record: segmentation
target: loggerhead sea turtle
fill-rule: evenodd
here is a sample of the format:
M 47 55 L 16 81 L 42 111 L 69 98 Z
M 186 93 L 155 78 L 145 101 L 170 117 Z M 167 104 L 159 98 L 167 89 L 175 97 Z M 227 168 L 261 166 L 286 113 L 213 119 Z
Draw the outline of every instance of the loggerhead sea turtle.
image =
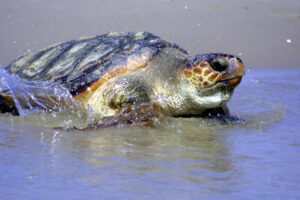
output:
M 221 53 L 200 54 L 192 56 L 185 50 L 176 44 L 168 42 L 149 32 L 137 32 L 119 33 L 111 32 L 111 33 L 89 38 L 74 40 L 52 46 L 44 50 L 39 51 L 33 54 L 20 57 L 5 68 L 9 74 L 17 74 L 20 78 L 30 80 L 49 81 L 59 84 L 68 89 L 72 96 L 83 105 L 84 109 L 91 109 L 95 119 L 111 125 L 120 121 L 128 123 L 141 122 L 148 124 L 153 116 L 167 115 L 176 117 L 198 115 L 210 112 L 222 114 L 228 114 L 226 103 L 230 100 L 234 89 L 240 82 L 244 73 L 244 67 L 241 59 L 235 56 Z M 7 91 L 0 91 L 0 110 L 4 112 L 17 110 L 13 100 Z M 43 99 L 49 98 L 43 95 Z

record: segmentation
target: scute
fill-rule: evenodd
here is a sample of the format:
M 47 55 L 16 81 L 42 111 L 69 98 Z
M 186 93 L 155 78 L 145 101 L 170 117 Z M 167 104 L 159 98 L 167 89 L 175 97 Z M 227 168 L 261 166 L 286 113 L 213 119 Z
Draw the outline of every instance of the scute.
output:
M 29 80 L 49 80 L 61 84 L 69 90 L 74 95 L 84 92 L 86 88 L 98 82 L 105 81 L 105 79 L 145 66 L 156 54 L 166 47 L 171 47 L 176 48 L 185 53 L 188 52 L 175 44 L 170 43 L 151 33 L 145 32 L 130 32 L 128 33 L 112 33 L 101 35 L 95 37 L 75 40 L 59 44 L 38 52 L 32 55 L 28 55 L 20 58 L 5 68 L 8 72 L 17 74 L 20 78 L 25 78 Z

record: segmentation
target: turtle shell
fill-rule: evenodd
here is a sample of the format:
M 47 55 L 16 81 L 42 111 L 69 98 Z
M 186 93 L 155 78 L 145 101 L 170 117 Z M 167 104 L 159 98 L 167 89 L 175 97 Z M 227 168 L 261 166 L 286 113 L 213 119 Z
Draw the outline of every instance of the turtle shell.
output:
M 136 69 L 147 66 L 147 63 L 165 47 L 171 47 L 176 48 L 185 53 L 188 52 L 175 44 L 168 42 L 153 34 L 148 32 L 130 32 L 128 33 L 112 33 L 101 35 L 95 37 L 69 41 L 64 43 L 58 44 L 30 55 L 26 55 L 19 58 L 8 66 L 6 68 L 7 72 L 16 74 L 20 77 L 30 80 L 49 80 L 60 84 L 69 90 L 72 95 L 79 95 L 91 87 L 97 87 L 104 81 L 111 77 L 117 76 Z

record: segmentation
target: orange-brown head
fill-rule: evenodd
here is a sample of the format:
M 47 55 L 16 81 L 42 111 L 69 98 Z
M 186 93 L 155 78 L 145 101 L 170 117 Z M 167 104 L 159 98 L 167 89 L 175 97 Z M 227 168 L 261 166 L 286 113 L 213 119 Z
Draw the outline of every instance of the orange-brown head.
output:
M 196 88 L 199 92 L 203 89 L 208 88 L 218 83 L 222 83 L 223 85 L 227 85 L 228 87 L 235 88 L 240 82 L 245 72 L 243 63 L 241 59 L 235 56 L 225 54 L 217 53 L 213 53 L 209 54 L 203 54 L 197 55 L 191 60 L 187 62 L 183 72 L 184 73 L 184 77 L 188 79 Z
M 226 54 L 218 53 L 212 53 L 208 54 L 201 54 L 197 55 L 193 58 L 187 59 L 184 65 L 183 70 L 183 76 L 186 83 L 183 84 L 187 94 L 196 107 L 201 108 L 213 108 L 217 107 L 222 106 L 229 101 L 232 95 L 234 88 L 240 83 L 245 71 L 243 63 L 241 59 L 235 56 Z

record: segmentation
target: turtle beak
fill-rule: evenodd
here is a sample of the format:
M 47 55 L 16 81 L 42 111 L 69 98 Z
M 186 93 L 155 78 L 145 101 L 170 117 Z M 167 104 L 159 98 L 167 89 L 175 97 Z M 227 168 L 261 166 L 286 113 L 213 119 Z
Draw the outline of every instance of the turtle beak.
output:
M 229 64 L 229 66 L 225 73 L 223 74 L 221 79 L 220 80 L 222 83 L 227 85 L 232 88 L 234 88 L 241 82 L 242 78 L 242 77 L 245 73 L 245 71 L 243 63 L 241 59 L 237 57 L 234 57 L 228 60 Z

